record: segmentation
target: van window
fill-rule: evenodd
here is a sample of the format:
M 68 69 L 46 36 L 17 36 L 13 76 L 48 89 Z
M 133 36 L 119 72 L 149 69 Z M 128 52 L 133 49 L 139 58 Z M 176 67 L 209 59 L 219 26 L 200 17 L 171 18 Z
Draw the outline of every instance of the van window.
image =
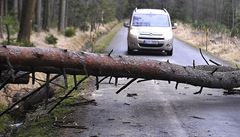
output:
M 134 14 L 132 21 L 132 26 L 139 27 L 170 27 L 169 19 L 167 15 L 159 14 Z

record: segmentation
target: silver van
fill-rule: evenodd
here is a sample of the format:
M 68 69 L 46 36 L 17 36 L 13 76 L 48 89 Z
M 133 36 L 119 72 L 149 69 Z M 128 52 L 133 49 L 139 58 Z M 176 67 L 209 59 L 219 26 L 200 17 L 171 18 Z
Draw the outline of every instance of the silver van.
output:
M 128 43 L 128 53 L 132 53 L 133 51 L 150 50 L 156 50 L 163 51 L 167 53 L 167 55 L 172 55 L 173 53 L 173 36 L 172 29 L 175 27 L 172 27 L 171 20 L 169 14 L 166 9 L 160 10 L 162 9 L 135 9 L 130 20 L 130 23 L 124 23 L 124 26 L 129 28 L 128 31 L 127 41 Z

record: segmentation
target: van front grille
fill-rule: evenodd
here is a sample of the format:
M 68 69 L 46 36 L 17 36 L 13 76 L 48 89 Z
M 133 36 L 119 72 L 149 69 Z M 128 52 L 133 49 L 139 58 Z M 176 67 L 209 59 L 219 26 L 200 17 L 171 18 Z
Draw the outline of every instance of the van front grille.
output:
M 144 39 L 157 40 L 164 40 L 164 38 L 158 38 L 154 37 L 156 38 L 152 37 L 139 37 L 139 39 Z
M 138 44 L 142 47 L 161 47 L 165 44 L 146 44 L 140 43 Z

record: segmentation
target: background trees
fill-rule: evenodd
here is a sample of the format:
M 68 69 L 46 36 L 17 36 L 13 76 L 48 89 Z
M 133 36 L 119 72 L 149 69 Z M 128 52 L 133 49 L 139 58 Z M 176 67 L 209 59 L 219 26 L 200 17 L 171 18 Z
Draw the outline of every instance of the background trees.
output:
M 20 23 L 20 29 L 19 31 L 17 40 L 20 42 L 28 42 L 26 43 L 30 42 L 30 37 L 32 26 L 32 22 L 33 14 L 35 7 L 36 0 L 23 0 L 25 4 L 25 6 L 22 11 L 23 12 Z
M 56 28 L 60 31 L 62 31 L 67 27 L 71 26 L 83 30 L 87 30 L 89 29 L 94 30 L 96 24 L 104 24 L 116 19 L 121 20 L 130 17 L 131 13 L 136 7 L 141 8 L 166 8 L 170 13 L 173 19 L 175 19 L 194 24 L 194 26 L 200 27 L 205 26 L 212 28 L 219 31 L 223 29 L 227 29 L 231 32 L 232 36 L 240 36 L 240 0 L 213 0 L 209 1 L 203 0 L 36 0 L 35 11 L 34 15 L 32 19 L 32 25 L 28 25 L 29 27 L 32 26 L 35 31 L 47 31 L 52 27 Z M 2 38 L 4 32 L 6 32 L 6 24 L 5 17 L 11 17 L 17 22 L 19 27 L 20 22 L 23 22 L 28 4 L 26 4 L 27 0 L 0 0 L 0 38 Z M 22 34 L 23 36 L 22 31 L 19 31 L 19 39 Z

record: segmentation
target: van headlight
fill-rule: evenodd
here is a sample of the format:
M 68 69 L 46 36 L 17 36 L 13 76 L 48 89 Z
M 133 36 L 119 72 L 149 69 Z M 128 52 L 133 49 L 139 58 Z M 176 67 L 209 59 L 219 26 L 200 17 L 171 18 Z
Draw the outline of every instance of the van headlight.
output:
M 130 32 L 131 37 L 133 37 L 137 38 L 139 34 L 137 30 L 133 29 L 131 29 Z
M 167 34 L 166 33 L 165 38 L 167 41 L 171 41 L 173 39 L 173 35 L 171 34 Z

